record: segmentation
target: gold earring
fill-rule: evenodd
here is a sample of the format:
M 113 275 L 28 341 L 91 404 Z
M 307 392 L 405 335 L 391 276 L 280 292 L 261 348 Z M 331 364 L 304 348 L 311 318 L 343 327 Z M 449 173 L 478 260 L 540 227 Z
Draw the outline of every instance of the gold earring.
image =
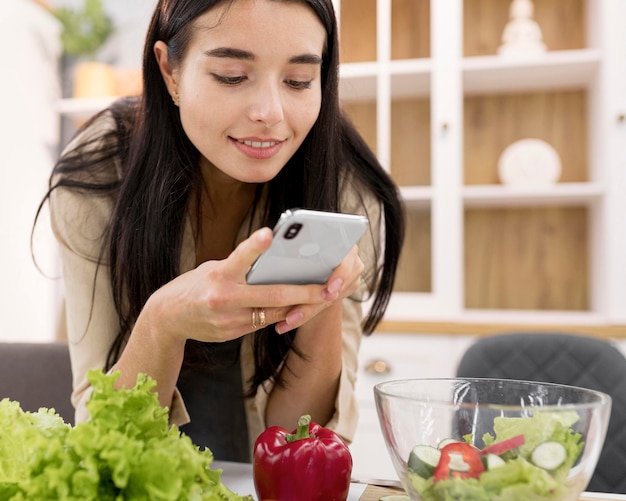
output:
M 180 100 L 178 92 L 174 92 L 172 95 L 172 99 L 175 105 L 178 106 L 180 105 Z

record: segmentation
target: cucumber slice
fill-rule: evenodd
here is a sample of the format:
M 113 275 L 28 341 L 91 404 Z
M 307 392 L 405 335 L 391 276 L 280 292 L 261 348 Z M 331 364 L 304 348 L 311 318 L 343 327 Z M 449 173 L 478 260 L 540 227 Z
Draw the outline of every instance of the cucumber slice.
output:
M 447 445 L 451 443 L 457 443 L 460 441 L 455 439 L 449 438 L 445 438 L 440 441 L 437 446 L 438 449 L 441 449 Z
M 482 459 L 486 470 L 492 470 L 496 468 L 501 467 L 507 463 L 499 456 L 492 453 L 490 453 L 485 455 Z
M 416 474 L 424 478 L 428 478 L 432 476 L 434 470 L 438 464 L 441 456 L 440 450 L 434 447 L 426 445 L 417 445 L 411 451 L 408 462 L 408 467 Z
M 545 442 L 536 447 L 531 454 L 531 461 L 537 466 L 549 471 L 553 471 L 563 464 L 566 459 L 567 455 L 566 451 L 563 445 L 557 442 Z

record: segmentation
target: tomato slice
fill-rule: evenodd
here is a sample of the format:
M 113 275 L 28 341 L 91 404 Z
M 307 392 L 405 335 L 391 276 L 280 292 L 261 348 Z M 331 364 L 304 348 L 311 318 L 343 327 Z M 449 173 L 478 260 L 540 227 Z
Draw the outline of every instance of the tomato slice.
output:
M 493 454 L 500 455 L 512 449 L 519 447 L 525 443 L 525 439 L 523 434 L 520 434 L 509 439 L 498 442 L 486 447 L 480 451 L 480 455 Z
M 480 456 L 480 451 L 470 444 L 460 442 L 448 444 L 441 449 L 441 456 L 438 464 L 433 473 L 433 478 L 435 482 L 451 478 L 478 478 L 484 470 L 484 466 Z

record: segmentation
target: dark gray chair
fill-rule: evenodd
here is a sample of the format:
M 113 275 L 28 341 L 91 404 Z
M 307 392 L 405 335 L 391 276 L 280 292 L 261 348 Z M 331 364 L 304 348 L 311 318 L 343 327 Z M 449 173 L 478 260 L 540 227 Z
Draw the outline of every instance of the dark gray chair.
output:
M 479 377 L 517 379 L 565 384 L 593 389 L 607 393 L 612 397 L 612 411 L 606 440 L 595 472 L 586 490 L 595 492 L 626 493 L 626 359 L 612 343 L 597 338 L 563 333 L 510 333 L 481 338 L 469 347 L 461 358 L 457 371 L 458 377 Z
M 67 344 L 59 342 L 41 343 L 11 343 L 5 342 L 0 344 L 0 400 L 6 397 L 19 402 L 23 410 L 34 412 L 41 407 L 54 408 L 63 418 L 68 423 L 74 424 L 74 409 L 70 400 L 72 388 L 72 379 L 69 353 Z

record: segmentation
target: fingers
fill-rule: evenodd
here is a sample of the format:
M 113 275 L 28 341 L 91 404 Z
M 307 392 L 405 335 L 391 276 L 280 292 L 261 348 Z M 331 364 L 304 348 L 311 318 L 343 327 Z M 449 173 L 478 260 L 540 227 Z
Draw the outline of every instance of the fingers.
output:
M 218 342 L 238 337 L 273 324 L 277 332 L 282 333 L 299 327 L 317 315 L 336 300 L 352 293 L 358 287 L 362 265 L 355 248 L 333 273 L 327 284 L 295 285 L 247 285 L 245 278 L 247 272 L 258 256 L 270 246 L 272 239 L 272 229 L 262 228 L 238 245 L 227 259 L 206 261 L 193 270 L 181 275 L 163 288 L 161 294 L 169 312 L 167 325 L 172 326 L 172 331 L 183 332 L 189 338 L 211 342 Z
M 275 330 L 280 334 L 299 327 L 318 314 L 338 299 L 342 299 L 354 293 L 361 284 L 361 276 L 364 266 L 358 254 L 358 246 L 354 247 L 342 262 L 333 272 L 326 284 L 320 285 L 246 285 L 245 275 L 258 256 L 270 246 L 273 232 L 268 228 L 263 228 L 253 233 L 249 238 L 242 242 L 223 263 L 222 278 L 230 277 L 239 285 L 227 290 L 223 289 L 219 301 L 236 302 L 240 328 L 250 333 L 268 325 L 275 324 Z
M 308 320 L 316 315 L 327 307 L 331 303 L 325 303 L 319 306 L 299 306 L 287 314 L 282 321 L 278 322 L 275 326 L 275 331 L 279 334 L 283 334 L 289 331 L 297 328 L 304 324 Z
M 231 254 L 227 260 L 226 267 L 226 272 L 230 271 L 234 275 L 245 281 L 245 274 L 260 255 L 269 248 L 272 240 L 272 229 L 265 227 L 256 231 L 248 238 L 240 243 Z
M 252 332 L 268 326 L 282 322 L 284 322 L 290 308 L 278 308 L 256 307 L 246 308 L 242 314 L 242 324 L 247 332 Z

